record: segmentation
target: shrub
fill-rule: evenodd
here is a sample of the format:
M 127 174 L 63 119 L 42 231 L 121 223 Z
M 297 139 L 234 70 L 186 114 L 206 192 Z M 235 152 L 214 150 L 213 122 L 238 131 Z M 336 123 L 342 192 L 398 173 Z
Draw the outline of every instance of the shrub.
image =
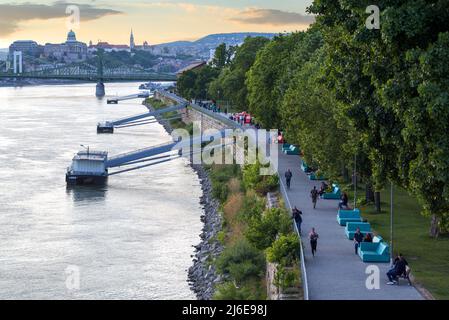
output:
M 246 222 L 255 217 L 260 218 L 262 213 L 265 209 L 266 203 L 265 204 L 265 199 L 263 198 L 258 197 L 254 192 L 248 192 L 245 197 L 243 201 L 242 207 L 239 213 L 239 217 L 241 221 Z
M 300 285 L 300 278 L 299 269 L 296 265 L 292 268 L 286 268 L 282 265 L 278 265 L 275 276 L 274 280 L 274 284 L 275 286 L 284 290 L 288 288 L 299 287 Z
M 279 184 L 279 178 L 277 175 L 265 176 L 261 175 L 260 172 L 261 165 L 258 161 L 256 164 L 246 165 L 243 171 L 243 184 L 246 190 L 254 189 L 258 194 L 265 195 L 269 192 L 278 190 Z
M 264 272 L 265 262 L 265 258 L 263 253 L 255 248 L 248 242 L 245 240 L 240 240 L 235 244 L 225 249 L 219 258 L 218 258 L 216 263 L 217 271 L 224 275 L 228 275 L 238 283 L 241 283 L 255 277 L 259 277 Z
M 214 198 L 218 199 L 221 203 L 225 202 L 228 196 L 229 192 L 228 185 L 217 181 L 212 181 L 212 194 Z
M 277 239 L 273 243 L 271 247 L 267 249 L 267 257 L 269 262 L 281 264 L 285 266 L 289 266 L 293 264 L 297 259 L 300 248 L 299 238 L 295 233 L 291 233 L 287 235 L 282 235 Z
M 254 217 L 249 221 L 247 229 L 245 233 L 246 237 L 250 243 L 260 250 L 264 250 L 272 245 L 278 235 L 286 235 L 292 231 L 292 222 L 285 210 L 278 208 L 268 209 L 261 217 Z
M 259 298 L 255 296 L 250 288 L 246 286 L 242 286 L 237 288 L 232 282 L 225 282 L 225 283 L 218 285 L 215 292 L 213 299 L 216 300 L 237 300 L 242 301 L 255 300 Z

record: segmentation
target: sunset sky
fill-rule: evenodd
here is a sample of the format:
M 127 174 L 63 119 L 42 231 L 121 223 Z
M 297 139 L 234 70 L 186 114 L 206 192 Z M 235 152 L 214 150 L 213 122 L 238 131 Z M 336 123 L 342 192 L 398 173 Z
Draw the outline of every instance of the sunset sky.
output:
M 151 44 L 180 40 L 195 40 L 203 36 L 214 33 L 243 32 L 278 32 L 304 30 L 313 21 L 312 17 L 306 15 L 306 8 L 311 4 L 312 0 L 160 0 L 149 1 L 123 0 L 83 0 L 77 1 L 33 0 L 0 0 L 0 48 L 6 48 L 15 40 L 34 40 L 41 44 L 64 42 L 69 26 L 66 8 L 70 5 L 78 5 L 81 21 L 78 29 L 73 26 L 79 40 L 87 43 L 91 40 L 95 43 L 99 40 L 117 44 L 128 44 L 130 29 L 134 30 L 136 43 L 141 44 L 146 40 Z

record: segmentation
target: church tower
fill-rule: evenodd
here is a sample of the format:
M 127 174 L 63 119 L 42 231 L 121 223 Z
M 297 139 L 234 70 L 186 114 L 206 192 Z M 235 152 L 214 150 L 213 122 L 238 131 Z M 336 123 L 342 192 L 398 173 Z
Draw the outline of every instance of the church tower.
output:
M 135 47 L 135 44 L 134 37 L 132 29 L 131 28 L 130 43 L 130 48 L 132 51 Z

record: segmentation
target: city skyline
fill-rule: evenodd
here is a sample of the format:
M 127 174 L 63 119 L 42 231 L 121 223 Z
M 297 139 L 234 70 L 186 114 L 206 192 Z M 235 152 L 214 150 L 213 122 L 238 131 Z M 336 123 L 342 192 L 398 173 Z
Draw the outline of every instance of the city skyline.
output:
M 150 45 L 182 40 L 193 41 L 210 34 L 240 32 L 288 32 L 307 29 L 314 18 L 306 15 L 306 8 L 311 4 L 312 0 L 291 1 L 287 0 L 280 3 L 271 0 L 215 1 L 198 0 L 188 1 L 100 1 L 90 0 L 78 1 L 76 4 L 80 12 L 80 25 L 67 24 L 69 16 L 66 12 L 67 7 L 76 3 L 65 1 L 50 1 L 46 0 L 13 2 L 0 0 L 0 48 L 7 48 L 14 40 L 34 40 L 41 44 L 63 42 L 63 34 L 73 28 L 79 40 L 87 43 L 91 42 L 105 41 L 116 44 L 129 44 L 129 32 L 133 28 L 136 45 L 148 41 Z

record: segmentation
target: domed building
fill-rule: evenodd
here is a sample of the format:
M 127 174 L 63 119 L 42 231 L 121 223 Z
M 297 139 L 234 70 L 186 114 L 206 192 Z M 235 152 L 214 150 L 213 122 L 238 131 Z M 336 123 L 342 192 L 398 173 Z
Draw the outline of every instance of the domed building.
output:
M 47 43 L 44 48 L 44 55 L 48 58 L 57 60 L 61 62 L 70 63 L 83 61 L 87 59 L 87 46 L 85 43 L 77 41 L 75 32 L 72 30 L 70 30 L 67 35 L 67 39 L 65 43 L 59 44 L 53 44 Z

